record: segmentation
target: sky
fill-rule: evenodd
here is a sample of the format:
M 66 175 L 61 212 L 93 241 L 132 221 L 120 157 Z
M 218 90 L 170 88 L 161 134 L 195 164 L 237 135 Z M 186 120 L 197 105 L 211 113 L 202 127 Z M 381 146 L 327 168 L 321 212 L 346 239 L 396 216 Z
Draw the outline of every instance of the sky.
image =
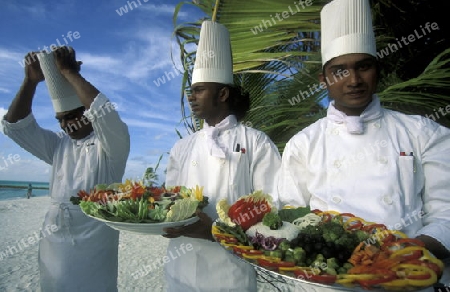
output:
M 158 171 L 160 183 L 164 182 L 164 174 L 170 149 L 178 139 L 177 130 L 184 136 L 188 134 L 181 120 L 180 95 L 181 75 L 176 68 L 181 69 L 178 48 L 172 35 L 174 28 L 172 20 L 175 5 L 182 1 L 174 0 L 137 0 L 133 1 L 119 0 L 58 0 L 26 0 L 12 1 L 0 0 L 0 117 L 4 116 L 12 100 L 18 91 L 24 77 L 23 58 L 27 52 L 41 50 L 53 44 L 66 44 L 74 47 L 78 61 L 82 61 L 81 72 L 84 77 L 116 104 L 120 116 L 129 128 L 131 139 L 131 148 L 125 172 L 124 178 L 137 179 L 141 178 L 147 167 L 155 167 L 159 157 L 164 155 Z M 0 180 L 35 181 L 49 182 L 51 167 L 25 151 L 0 132 Z M 41 82 L 38 86 L 33 103 L 33 112 L 40 126 L 57 132 L 61 131 L 56 119 L 45 82 Z M 201 12 L 188 5 L 179 13 L 179 22 L 195 21 L 201 17 Z M 170 54 L 174 55 L 175 66 Z

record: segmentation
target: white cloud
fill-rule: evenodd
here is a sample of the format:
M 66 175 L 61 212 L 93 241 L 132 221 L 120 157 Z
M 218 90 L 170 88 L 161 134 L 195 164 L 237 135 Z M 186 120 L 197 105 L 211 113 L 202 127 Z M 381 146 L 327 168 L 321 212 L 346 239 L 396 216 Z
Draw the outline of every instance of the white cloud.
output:
M 152 14 L 160 15 L 161 14 L 169 14 L 170 16 L 173 15 L 175 8 L 175 6 L 173 5 L 161 4 L 163 5 L 148 4 L 146 4 L 142 6 L 142 10 L 152 12 Z M 189 15 L 186 12 L 180 11 L 178 14 L 179 17 L 185 17 Z
M 36 158 L 32 158 L 28 159 L 22 158 L 20 154 L 11 153 L 13 158 L 15 155 L 19 155 L 19 159 L 17 161 L 11 158 L 12 164 L 8 159 L 8 154 L 5 155 L 6 163 L 3 160 L 0 170 L 0 175 L 3 180 L 23 180 L 40 181 L 44 182 L 49 181 L 49 175 L 51 166 Z
M 160 123 L 150 122 L 143 120 L 137 119 L 123 118 L 123 121 L 129 126 L 135 127 L 142 128 L 156 129 L 164 131 L 169 131 L 173 130 L 174 127 L 171 125 L 167 125 L 167 123 Z
M 103 55 L 95 55 L 91 53 L 82 52 L 77 54 L 77 59 L 83 62 L 82 68 L 86 67 L 92 70 L 115 73 L 113 72 L 119 72 L 121 71 L 116 69 L 120 68 L 123 64 L 123 60 L 122 62 L 120 58 L 111 56 Z
M 0 117 L 2 117 L 6 114 L 7 110 L 6 108 L 2 107 L 0 107 Z

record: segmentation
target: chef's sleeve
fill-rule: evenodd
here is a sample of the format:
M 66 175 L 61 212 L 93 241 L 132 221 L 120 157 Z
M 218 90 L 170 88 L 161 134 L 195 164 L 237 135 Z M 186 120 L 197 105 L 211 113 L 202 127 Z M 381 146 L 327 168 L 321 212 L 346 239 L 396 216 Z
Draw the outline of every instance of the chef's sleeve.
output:
M 121 120 L 118 113 L 115 108 L 115 105 L 109 101 L 107 97 L 101 93 L 99 93 L 92 103 L 89 110 L 86 110 L 84 114 L 92 124 L 94 130 L 101 144 L 102 149 L 111 160 L 114 163 L 121 166 L 125 164 L 129 154 L 130 148 L 130 137 L 127 125 Z
M 277 186 L 277 191 L 281 206 L 282 207 L 288 206 L 297 207 L 301 207 L 308 206 L 309 204 L 310 197 L 308 193 L 302 190 L 303 182 L 302 184 L 302 179 L 306 170 L 305 161 L 302 157 L 303 153 L 297 140 L 295 135 L 286 145 L 283 152 L 280 171 L 278 175 Z
M 41 128 L 36 121 L 34 116 L 31 112 L 28 116 L 14 123 L 9 122 L 4 119 L 1 121 L 4 134 L 10 138 L 21 147 L 33 155 L 47 163 L 52 165 L 53 161 L 53 155 L 60 139 L 57 133 Z M 65 135 L 62 131 L 59 135 Z
M 274 205 L 278 208 L 279 204 L 276 189 L 276 180 L 281 162 L 281 157 L 277 148 L 267 135 L 263 133 L 256 140 L 251 158 L 250 173 L 252 181 L 253 190 L 261 190 L 265 193 L 272 195 Z
M 436 129 L 427 142 L 422 151 L 422 164 L 425 181 L 424 189 L 422 195 L 424 216 L 422 218 L 424 227 L 417 231 L 417 235 L 423 234 L 434 238 L 443 244 L 450 251 L 450 129 L 440 126 L 429 121 Z

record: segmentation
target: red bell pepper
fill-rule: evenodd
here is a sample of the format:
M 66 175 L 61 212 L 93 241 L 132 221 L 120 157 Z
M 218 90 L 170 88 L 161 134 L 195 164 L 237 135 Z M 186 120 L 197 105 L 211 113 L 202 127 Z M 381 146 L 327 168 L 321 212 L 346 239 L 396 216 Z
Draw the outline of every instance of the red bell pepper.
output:
M 265 214 L 271 211 L 271 208 L 269 204 L 265 199 L 257 201 L 255 201 L 251 198 L 242 199 L 242 198 L 235 203 L 231 206 L 228 212 L 228 215 L 234 223 L 241 226 L 244 231 L 259 222 L 261 222 Z

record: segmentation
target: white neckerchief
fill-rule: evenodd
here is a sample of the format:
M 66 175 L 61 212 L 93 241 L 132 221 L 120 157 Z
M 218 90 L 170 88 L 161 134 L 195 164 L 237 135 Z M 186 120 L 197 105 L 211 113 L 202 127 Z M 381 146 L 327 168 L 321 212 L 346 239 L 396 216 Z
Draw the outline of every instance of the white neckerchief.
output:
M 218 139 L 219 134 L 226 130 L 233 128 L 237 125 L 237 118 L 233 115 L 229 115 L 219 123 L 214 126 L 210 126 L 205 122 L 204 127 L 207 137 L 207 143 L 210 155 L 214 157 L 222 158 L 226 158 L 226 154 L 228 150 L 228 147 L 220 143 Z
M 374 94 L 371 103 L 367 107 L 361 114 L 360 116 L 348 116 L 344 113 L 336 109 L 334 105 L 335 101 L 333 100 L 330 104 L 327 111 L 327 118 L 335 122 L 340 124 L 345 123 L 347 128 L 348 132 L 352 134 L 364 134 L 364 123 L 378 118 L 381 116 L 381 108 L 379 98 Z

